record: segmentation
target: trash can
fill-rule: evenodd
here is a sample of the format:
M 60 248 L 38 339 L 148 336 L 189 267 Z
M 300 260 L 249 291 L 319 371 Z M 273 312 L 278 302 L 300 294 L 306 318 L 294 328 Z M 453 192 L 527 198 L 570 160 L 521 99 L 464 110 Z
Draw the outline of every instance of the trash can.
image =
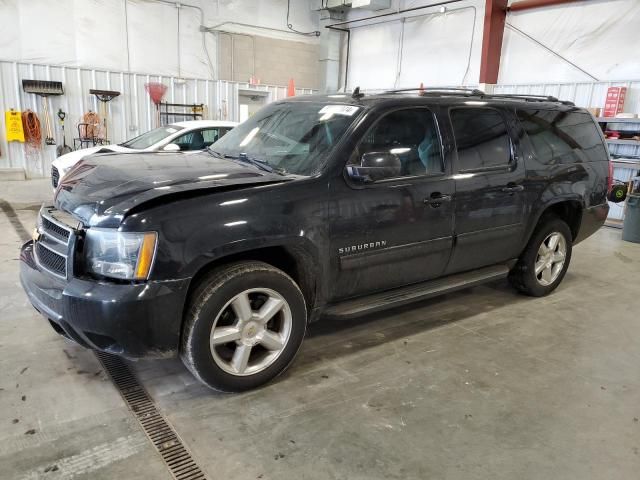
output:
M 628 195 L 623 225 L 622 238 L 623 240 L 636 243 L 640 243 L 640 193 L 633 193 Z

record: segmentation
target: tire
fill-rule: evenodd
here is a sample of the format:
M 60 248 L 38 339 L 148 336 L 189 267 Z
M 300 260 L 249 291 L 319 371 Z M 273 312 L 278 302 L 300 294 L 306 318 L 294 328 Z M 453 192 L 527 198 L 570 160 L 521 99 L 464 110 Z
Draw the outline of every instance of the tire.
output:
M 513 286 L 524 294 L 536 297 L 544 296 L 555 290 L 564 277 L 570 262 L 572 251 L 572 235 L 567 223 L 554 216 L 545 216 L 539 222 L 532 236 L 516 265 L 510 273 L 509 278 Z M 564 261 L 560 264 L 559 260 L 561 255 L 562 245 L 564 245 Z M 556 245 L 550 253 L 549 245 L 553 246 L 552 239 L 557 239 Z M 545 267 L 540 273 L 536 273 L 536 267 L 541 267 Z M 546 248 L 546 252 L 542 246 L 544 241 Z
M 213 389 L 224 392 L 239 392 L 255 388 L 268 382 L 284 371 L 292 361 L 300 347 L 305 334 L 307 322 L 307 312 L 304 298 L 297 284 L 284 272 L 265 263 L 254 261 L 244 261 L 225 266 L 213 271 L 200 282 L 191 295 L 182 331 L 180 356 L 184 364 L 198 380 Z

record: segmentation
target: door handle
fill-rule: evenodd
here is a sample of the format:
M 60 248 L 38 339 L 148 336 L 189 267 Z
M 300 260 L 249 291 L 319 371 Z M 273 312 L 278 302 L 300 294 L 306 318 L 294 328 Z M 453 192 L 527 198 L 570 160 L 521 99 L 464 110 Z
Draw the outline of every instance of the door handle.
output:
M 452 201 L 452 196 L 448 194 L 442 194 L 439 192 L 434 192 L 427 198 L 423 200 L 424 203 L 436 208 L 442 205 L 442 203 Z
M 511 193 L 524 191 L 524 186 L 522 185 L 508 184 L 507 186 L 502 188 L 501 191 L 505 193 Z

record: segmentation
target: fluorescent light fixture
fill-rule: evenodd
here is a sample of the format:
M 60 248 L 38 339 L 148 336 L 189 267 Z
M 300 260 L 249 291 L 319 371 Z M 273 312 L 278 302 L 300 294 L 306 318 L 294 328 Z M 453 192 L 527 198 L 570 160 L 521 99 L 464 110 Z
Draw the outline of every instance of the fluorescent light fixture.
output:
M 199 180 L 206 180 L 219 179 L 224 178 L 228 176 L 228 174 L 214 174 L 210 175 L 202 176 L 198 177 Z
M 247 223 L 247 221 L 243 220 L 239 221 L 237 221 L 224 224 L 224 226 L 229 227 L 241 225 L 243 225 Z
M 457 174 L 452 176 L 453 179 L 456 180 L 460 180 L 472 178 L 476 175 L 473 173 L 464 173 L 462 174 Z
M 251 141 L 259 131 L 259 127 L 256 127 L 252 129 L 242 141 L 238 146 L 243 147 L 250 143 Z
M 401 147 L 399 148 L 394 148 L 389 151 L 389 153 L 394 154 L 401 154 L 409 152 L 412 149 L 408 147 Z
M 249 199 L 245 198 L 240 199 L 232 200 L 231 200 L 220 203 L 220 206 L 232 205 L 236 204 L 240 204 L 245 202 Z
M 467 105 L 487 105 L 487 102 L 485 101 L 477 101 L 472 100 L 468 101 L 463 102 Z

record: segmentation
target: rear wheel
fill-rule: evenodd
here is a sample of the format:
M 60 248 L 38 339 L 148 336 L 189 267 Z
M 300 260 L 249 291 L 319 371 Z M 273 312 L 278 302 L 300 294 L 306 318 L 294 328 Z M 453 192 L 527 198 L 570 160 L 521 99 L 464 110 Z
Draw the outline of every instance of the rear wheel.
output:
M 283 272 L 263 262 L 239 262 L 215 271 L 202 281 L 192 295 L 182 334 L 181 357 L 185 365 L 197 378 L 210 387 L 220 391 L 235 392 L 254 388 L 267 382 L 285 370 L 293 359 L 302 342 L 306 328 L 306 308 L 303 296 L 295 282 Z
M 550 216 L 542 219 L 509 277 L 513 285 L 523 293 L 533 296 L 544 296 L 554 290 L 561 282 L 566 272 L 570 262 L 572 250 L 572 236 L 568 225 L 559 218 Z

